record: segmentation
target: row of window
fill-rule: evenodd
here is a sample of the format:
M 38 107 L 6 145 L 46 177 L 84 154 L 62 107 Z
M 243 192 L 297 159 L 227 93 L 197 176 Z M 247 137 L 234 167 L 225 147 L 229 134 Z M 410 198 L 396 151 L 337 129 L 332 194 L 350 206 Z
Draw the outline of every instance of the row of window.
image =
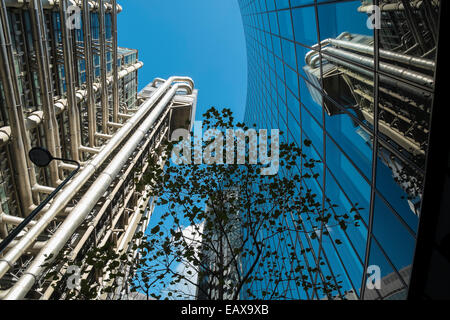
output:
M 345 291 L 351 290 L 360 297 L 367 266 L 374 264 L 380 266 L 383 277 L 397 279 L 378 292 L 365 290 L 364 298 L 385 298 L 407 286 L 414 249 L 419 214 L 425 145 L 420 145 L 420 134 L 410 132 L 418 128 L 427 133 L 428 117 L 407 110 L 415 105 L 427 111 L 433 88 L 394 76 L 378 66 L 375 57 L 384 64 L 382 53 L 374 51 L 374 31 L 367 27 L 368 16 L 362 9 L 371 3 L 359 1 L 294 1 L 252 0 L 240 2 L 246 35 L 249 70 L 248 98 L 245 119 L 250 124 L 269 129 L 274 128 L 285 132 L 283 139 L 301 146 L 305 138 L 312 141 L 311 147 L 303 149 L 311 157 L 322 161 L 312 172 L 321 174 L 316 180 L 306 182 L 316 193 L 331 199 L 338 207 L 334 210 L 342 214 L 356 205 L 363 219 L 360 227 L 343 231 L 338 228 L 329 228 L 330 234 L 322 239 L 322 250 L 302 233 L 298 235 L 298 247 L 311 247 L 309 261 L 317 264 L 319 255 L 325 262 L 320 267 L 322 277 L 343 281 L 343 290 L 339 294 L 346 297 Z M 367 49 L 361 61 L 348 60 L 360 51 L 324 49 L 315 45 L 322 41 L 323 47 L 328 46 L 327 38 L 348 40 L 372 47 L 372 52 Z M 393 30 L 380 32 L 378 37 L 381 48 L 388 47 L 386 37 L 401 33 L 407 22 L 403 12 L 395 12 L 381 17 Z M 422 100 L 418 98 L 401 109 L 398 104 L 407 98 L 416 97 L 419 91 L 428 98 Z M 433 70 L 421 70 L 408 66 L 407 70 L 431 77 Z M 406 86 L 392 90 L 392 79 L 403 81 Z M 352 84 L 351 93 L 345 96 L 344 81 Z M 404 146 L 408 144 L 416 146 L 416 155 Z M 419 15 L 423 7 L 416 7 L 412 15 Z M 412 48 L 407 52 L 418 57 L 419 52 Z M 337 247 L 334 241 L 338 237 L 344 243 Z M 317 68 L 309 62 L 317 56 Z M 420 37 L 427 41 L 429 35 L 425 31 Z M 406 130 L 400 120 L 411 125 Z M 300 162 L 297 171 L 305 170 Z M 268 284 L 254 284 L 263 288 Z M 347 54 L 337 59 L 336 54 Z M 424 56 L 430 62 L 433 56 Z M 351 95 L 358 97 L 355 103 Z M 399 62 L 398 67 L 407 68 Z M 395 49 L 402 52 L 403 48 Z

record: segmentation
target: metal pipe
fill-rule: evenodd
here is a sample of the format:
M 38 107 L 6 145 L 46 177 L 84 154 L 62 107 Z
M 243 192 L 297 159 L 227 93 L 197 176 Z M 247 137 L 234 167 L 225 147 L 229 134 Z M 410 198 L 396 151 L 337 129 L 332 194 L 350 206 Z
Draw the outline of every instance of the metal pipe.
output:
M 14 56 L 13 57 L 12 45 L 10 37 L 10 31 L 6 8 L 4 0 L 1 0 L 0 17 L 0 75 L 2 82 L 3 90 L 6 102 L 9 121 L 9 126 L 10 134 L 7 136 L 12 137 L 13 149 L 16 152 L 11 152 L 11 155 L 14 160 L 14 165 L 17 172 L 17 178 L 16 182 L 19 190 L 19 197 L 23 215 L 29 214 L 27 210 L 34 205 L 32 196 L 30 179 L 29 175 L 27 159 L 24 153 L 19 151 L 25 149 L 22 135 L 26 134 L 23 130 L 20 122 L 20 118 L 22 110 L 21 101 L 21 97 L 18 90 L 17 77 L 15 73 Z M 2 130 L 3 133 L 8 133 L 8 130 Z
M 388 59 L 408 65 L 408 66 L 419 67 L 432 71 L 434 71 L 435 67 L 435 61 L 428 59 L 419 58 L 412 56 L 383 49 L 379 50 L 380 57 Z M 329 41 L 333 46 L 346 48 L 367 54 L 374 55 L 374 50 L 373 46 L 366 45 L 358 43 L 347 41 L 333 39 L 329 39 Z
M 107 140 L 111 139 L 114 136 L 112 135 L 108 135 L 100 133 L 95 133 L 95 137 L 98 138 L 104 139 Z
M 39 110 L 33 112 L 25 119 L 26 123 L 26 129 L 29 130 L 36 128 L 36 126 L 42 122 L 44 118 L 44 114 L 43 111 Z
M 143 65 L 143 63 L 142 62 L 138 62 L 133 65 L 127 67 L 121 70 L 118 75 L 119 79 L 123 78 L 126 75 L 142 67 Z
M 152 108 L 159 99 L 169 88 L 172 82 L 177 81 L 184 81 L 191 84 L 191 89 L 195 88 L 192 79 L 185 77 L 171 77 L 161 86 L 155 92 L 141 107 L 131 119 L 127 121 L 123 127 L 117 131 L 113 137 L 101 150 L 93 159 L 89 161 L 79 173 L 58 195 L 53 201 L 50 207 L 42 216 L 34 227 L 30 229 L 28 233 L 21 238 L 18 244 L 5 255 L 0 261 L 0 278 L 4 276 L 5 274 L 27 249 L 31 242 L 33 242 L 48 225 L 69 202 L 92 176 L 103 163 L 123 141 Z
M 131 173 L 135 165 L 138 161 L 142 154 L 147 148 L 151 140 L 149 137 L 141 149 L 136 155 L 133 160 L 128 167 L 117 183 L 112 191 L 107 197 L 101 208 L 91 223 L 86 231 L 83 235 L 81 239 L 73 250 L 70 255 L 70 259 L 74 260 L 82 248 L 84 244 L 89 238 L 91 234 L 95 229 L 117 193 L 121 190 L 121 187 L 125 181 L 127 176 Z M 125 199 L 121 210 L 125 210 L 130 197 L 128 195 L 126 199 Z M 169 110 L 167 110 L 165 114 L 160 118 L 162 118 L 156 126 L 159 127 L 162 122 L 162 119 L 168 114 Z M 147 162 L 141 172 L 145 172 L 148 165 Z M 138 177 L 138 180 L 142 179 L 143 173 Z M 161 141 L 159 141 L 156 147 L 160 145 Z M 130 196 L 134 191 L 129 191 Z M 114 221 L 111 226 L 115 226 Z M 107 239 L 106 235 L 103 239 Z
M 322 40 L 320 43 L 316 44 L 311 47 L 313 49 L 306 53 L 305 57 L 305 61 L 307 65 L 311 65 L 311 59 L 313 55 L 318 54 L 320 49 L 330 43 L 331 38 L 329 38 Z M 339 40 L 345 37 L 349 37 L 351 36 L 349 32 L 343 32 L 335 39 Z
M 119 112 L 118 117 L 128 119 L 132 117 L 132 114 L 126 114 L 120 113 Z
M 0 215 L 0 224 L 7 224 L 18 225 L 23 222 L 24 219 L 19 217 L 13 216 L 3 213 L 1 214 Z M 29 226 L 34 226 L 36 223 L 36 221 L 31 221 L 30 223 L 29 221 Z
M 41 193 L 50 194 L 53 192 L 54 192 L 55 188 L 41 185 L 37 184 L 32 187 L 32 191 Z
M 151 85 L 152 87 L 156 87 L 158 85 L 156 84 L 164 83 L 165 81 L 164 79 L 160 78 L 156 78 L 152 81 Z
M 382 133 L 386 135 L 407 150 L 415 155 L 419 154 L 424 155 L 426 151 L 417 146 L 416 142 L 409 139 L 401 133 L 399 131 L 395 130 L 388 124 L 383 121 L 379 121 L 379 128 Z M 365 119 L 373 125 L 374 123 L 374 119 L 373 114 L 369 112 L 364 109 L 360 109 Z
M 7 143 L 10 139 L 11 135 L 11 128 L 10 126 L 0 127 L 0 147 Z
M 438 41 L 438 27 L 437 22 L 438 24 L 438 18 L 436 12 L 433 10 L 432 5 L 430 0 L 425 0 L 427 1 L 423 1 L 425 12 L 425 13 L 427 17 L 425 20 L 429 23 L 430 27 L 430 31 L 433 35 L 433 38 L 436 44 Z
M 30 130 L 35 128 L 42 123 L 44 116 L 42 111 L 39 110 L 32 113 L 25 119 L 26 125 L 26 129 Z M 0 128 L 0 146 L 9 142 L 10 142 L 11 136 L 9 133 L 11 129 L 8 125 Z M 119 74 L 119 79 L 121 79 L 130 73 L 137 70 L 143 66 L 143 62 L 137 62 L 137 63 L 120 71 Z M 66 109 L 67 105 L 67 99 L 62 98 L 55 100 L 54 106 L 55 104 L 55 112 L 57 116 Z M 83 102 L 85 98 L 90 98 L 92 97 L 88 94 L 88 90 L 81 89 L 76 91 L 76 95 L 77 103 Z M 100 89 L 101 85 L 98 83 L 94 83 L 92 89 L 95 93 Z M 98 134 L 95 132 L 94 136 Z
M 118 122 L 119 106 L 119 97 L 118 74 L 118 62 L 117 64 L 118 56 L 118 50 L 117 27 L 117 0 L 111 0 L 112 10 L 112 58 L 113 64 L 112 62 L 113 72 L 113 81 L 112 85 L 113 89 L 113 122 Z
M 67 6 L 67 0 L 59 0 L 60 18 L 61 31 L 63 47 L 65 83 L 66 84 L 69 120 L 71 154 L 71 158 L 75 161 L 80 161 L 80 157 L 78 148 L 81 140 L 78 121 L 79 117 L 79 111 L 75 95 L 75 85 L 73 68 L 74 64 L 72 45 L 72 34 L 66 24 Z
M 117 247 L 117 248 L 116 252 L 121 253 L 123 253 L 123 251 L 126 245 L 130 243 L 132 239 L 135 234 L 138 224 L 141 220 L 143 213 L 139 210 L 137 210 L 133 215 L 125 232 L 121 238 Z M 138 203 L 138 208 L 140 204 L 144 205 L 148 204 L 144 201 L 140 202 L 142 203 Z
M 17 96 L 16 101 L 19 102 L 17 109 L 18 119 L 18 123 L 21 134 L 21 139 L 23 140 L 23 144 L 26 149 L 31 149 L 31 145 L 29 136 L 27 130 L 27 124 L 24 117 L 23 102 L 21 98 L 22 93 L 18 85 L 21 81 L 19 76 L 16 76 L 17 80 L 13 81 L 14 93 Z M 26 157 L 25 157 L 28 169 L 28 174 L 23 177 L 23 179 L 29 178 L 31 186 L 37 182 L 36 173 L 32 170 L 32 166 L 30 160 Z M 10 32 L 8 21 L 8 16 L 7 11 L 5 6 L 2 6 L 2 10 L 1 15 L 5 25 L 8 27 L 4 29 L 4 32 L 9 32 L 5 37 L 6 41 L 11 43 Z M 10 61 L 14 62 L 15 58 L 14 57 L 13 50 L 9 51 L 7 49 L 7 53 L 11 55 Z M 26 208 L 23 213 L 25 216 L 32 209 Z M 39 201 L 39 198 L 33 195 L 32 201 Z M 15 74 L 15 66 L 13 63 L 13 69 Z M 31 207 L 35 205 L 33 203 Z
M 83 0 L 83 40 L 86 70 L 86 88 L 87 90 L 86 95 L 88 98 L 87 102 L 88 116 L 88 138 L 90 148 L 95 146 L 96 118 L 96 107 L 94 98 L 94 94 L 93 83 L 94 83 L 93 76 L 94 73 L 93 68 L 92 53 L 91 49 L 92 43 L 91 34 L 90 19 L 89 0 Z
M 35 254 L 39 253 L 40 249 L 41 251 L 45 246 L 47 242 L 45 241 L 37 241 L 27 250 Z M 9 250 L 16 245 L 17 241 L 17 240 L 13 241 L 5 248 L 5 252 Z
M 6 5 L 7 7 L 20 8 L 26 8 L 28 3 L 31 1 L 29 0 L 6 0 Z M 57 6 L 59 2 L 58 1 L 60 0 L 40 0 L 42 3 L 42 7 L 45 9 L 53 9 Z M 98 9 L 98 6 L 94 1 L 90 0 L 89 1 L 93 10 Z M 119 14 L 122 10 L 122 7 L 119 5 L 117 5 L 117 11 Z M 106 11 L 111 11 L 112 9 L 112 5 L 111 7 L 110 5 L 106 7 Z
M 379 65 L 380 70 L 389 74 L 394 75 L 403 79 L 406 79 L 415 83 L 426 86 L 432 88 L 434 84 L 434 79 L 431 77 L 418 72 L 412 71 L 401 67 L 386 63 L 380 62 Z M 350 60 L 353 62 L 361 64 L 371 68 L 375 67 L 374 66 L 374 60 L 363 56 L 346 51 L 338 49 L 331 47 L 326 47 L 322 49 L 322 53 L 327 53 L 343 58 Z
M 0 236 L 3 240 L 4 239 L 8 236 L 8 231 L 7 227 L 5 223 L 1 223 L 2 217 L 4 215 L 3 210 L 1 205 L 0 208 Z
M 380 82 L 384 84 L 388 84 L 394 88 L 406 91 L 419 98 L 424 99 L 428 99 L 432 96 L 428 91 L 417 88 L 411 85 L 384 75 L 380 75 Z M 368 77 L 368 79 L 372 79 L 372 87 L 373 85 L 373 72 L 338 58 L 329 55 L 325 53 L 323 56 L 329 61 L 331 61 L 338 65 L 348 68 L 354 71 L 359 74 L 364 75 Z
M 52 191 L 50 195 L 45 198 L 26 218 L 24 218 L 22 222 L 8 234 L 8 235 L 0 244 L 0 253 L 2 253 L 9 244 L 20 234 L 29 227 L 29 223 L 39 214 L 41 210 L 45 208 L 46 206 L 56 195 L 71 179 L 78 171 L 80 169 L 80 165 L 78 162 L 54 157 L 51 157 L 50 161 L 54 160 L 67 161 L 73 162 L 77 164 L 77 168 L 73 171 Z M 30 241 L 33 242 L 37 239 L 35 238 Z M 28 248 L 30 244 L 28 244 L 27 247 Z
M 47 42 L 47 34 L 45 30 L 45 26 L 43 21 L 44 15 L 43 17 L 42 3 L 38 0 L 30 0 L 30 12 L 32 23 L 33 38 L 34 38 L 36 54 L 36 58 L 38 65 L 38 74 L 45 121 L 43 121 L 47 147 L 50 152 L 57 157 L 61 157 L 61 153 L 59 139 L 59 132 L 54 107 L 53 92 L 49 67 L 50 65 L 48 57 Z M 56 187 L 60 182 L 57 162 L 53 162 L 49 165 L 51 184 Z
M 96 179 L 84 196 L 75 207 L 43 249 L 35 258 L 24 274 L 15 284 L 5 298 L 7 300 L 22 299 L 32 287 L 38 276 L 46 269 L 42 265 L 45 263 L 51 263 L 54 258 L 54 254 L 60 251 L 76 230 L 106 191 L 126 162 L 147 134 L 155 122 L 170 102 L 177 91 L 179 84 L 175 84 L 161 100 L 126 143 L 102 173 Z
M 100 54 L 100 60 L 101 82 L 101 95 L 102 117 L 102 127 L 103 133 L 109 134 L 108 124 L 109 120 L 109 105 L 108 100 L 107 75 L 106 50 L 106 40 L 105 15 L 105 11 L 104 0 L 98 0 L 99 8 L 98 19 L 99 17 L 99 32 Z
M 9 291 L 9 289 L 5 290 L 0 290 L 0 299 L 4 299 L 8 293 Z
M 70 170 L 71 171 L 75 170 L 77 166 L 75 165 L 70 164 L 62 162 L 59 163 L 59 168 L 66 170 Z
M 403 3 L 399 2 L 395 3 L 381 3 L 380 2 L 379 7 L 381 11 L 403 11 L 405 8 Z M 358 8 L 358 12 L 372 14 L 373 9 L 373 5 L 363 5 Z M 416 8 L 419 8 L 422 4 L 422 0 L 412 2 L 411 5 Z
M 84 146 L 81 145 L 79 148 L 80 151 L 89 153 L 94 154 L 98 154 L 100 151 L 100 149 L 92 148 Z
M 108 122 L 107 125 L 114 128 L 121 128 L 123 125 L 124 124 L 118 123 Z
M 406 22 L 415 40 L 419 45 L 421 49 L 422 53 L 424 53 L 426 49 L 425 41 L 422 35 L 422 31 L 418 29 L 418 26 L 415 20 L 413 10 L 410 3 L 410 0 L 399 0 L 403 3 L 404 9 L 404 13 L 406 17 Z M 420 1 L 420 6 L 422 3 L 422 1 Z

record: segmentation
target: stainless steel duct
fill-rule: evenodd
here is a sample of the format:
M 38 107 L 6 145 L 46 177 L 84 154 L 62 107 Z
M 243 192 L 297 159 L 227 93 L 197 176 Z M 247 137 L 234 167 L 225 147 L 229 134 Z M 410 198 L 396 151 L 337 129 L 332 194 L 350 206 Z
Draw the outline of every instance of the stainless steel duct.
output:
M 48 225 L 69 202 L 92 176 L 104 162 L 124 140 L 136 126 L 152 108 L 155 104 L 169 88 L 174 81 L 182 81 L 190 83 L 191 91 L 194 86 L 193 82 L 190 78 L 184 77 L 171 77 L 162 85 L 155 92 L 137 111 L 132 118 L 127 121 L 122 128 L 117 131 L 107 144 L 103 146 L 98 154 L 83 167 L 83 168 L 65 188 L 55 198 L 49 208 L 29 231 L 19 240 L 18 244 L 7 253 L 4 257 L 0 259 L 0 279 L 8 271 L 26 250 L 30 245 L 45 229 Z
M 330 38 L 323 40 L 318 44 L 311 47 L 315 50 L 309 51 L 305 56 L 305 61 L 307 65 L 312 65 L 313 61 L 313 56 L 318 55 L 320 50 L 323 55 L 327 53 L 349 60 L 357 64 L 364 65 L 371 68 L 374 68 L 374 59 L 327 45 L 331 44 L 340 47 L 351 49 L 360 52 L 372 55 L 374 54 L 372 46 L 365 45 L 341 40 L 346 37 L 351 37 L 351 33 L 344 32 L 335 39 Z M 434 79 L 430 76 L 394 65 L 382 62 L 380 62 L 379 65 L 380 71 L 402 78 L 427 87 L 432 88 L 434 84 Z M 415 58 L 405 54 L 400 54 L 386 50 L 380 49 L 380 57 L 389 58 L 395 61 L 404 63 L 411 66 L 413 64 L 430 70 L 434 70 L 435 65 L 431 60 L 420 58 Z
M 164 83 L 165 80 L 161 78 L 156 78 L 152 81 L 151 86 L 155 87 L 158 85 L 156 84 Z
M 434 84 L 434 78 L 418 72 L 413 71 L 394 65 L 382 62 L 380 62 L 379 67 L 380 71 L 408 80 L 417 84 L 432 88 Z M 353 53 L 332 47 L 326 47 L 322 49 L 322 53 L 326 53 L 342 58 L 346 59 L 358 64 L 364 65 L 373 69 L 375 64 L 373 59 Z
M 432 96 L 428 91 L 424 90 L 418 88 L 403 82 L 395 79 L 384 75 L 380 75 L 380 83 L 384 84 L 388 84 L 394 88 L 403 90 L 408 92 L 413 95 L 422 99 L 428 99 Z M 371 71 L 356 65 L 357 64 L 350 63 L 334 56 L 329 55 L 323 52 L 323 57 L 329 61 L 332 61 L 334 64 L 348 68 L 360 74 L 365 76 L 369 79 L 372 79 L 372 86 L 373 84 L 373 72 Z
M 144 138 L 155 122 L 170 102 L 181 85 L 176 83 L 161 100 L 126 143 L 102 173 L 97 177 L 95 181 L 53 236 L 47 243 L 44 248 L 35 258 L 24 274 L 10 290 L 5 299 L 11 300 L 24 298 L 39 276 L 45 269 L 42 265 L 54 260 L 48 257 L 54 257 L 55 253 L 59 252 L 70 238 L 73 233 L 83 221 L 105 192 L 135 150 Z
M 321 48 L 329 44 L 331 39 L 329 38 L 324 40 L 323 40 L 319 43 L 312 46 L 311 48 L 314 49 L 306 53 L 305 57 L 305 61 L 307 65 L 311 65 L 311 60 L 314 55 L 318 54 Z M 347 32 L 343 32 L 335 39 L 339 40 L 344 38 L 345 37 L 349 37 L 351 33 Z
M 90 221 L 89 226 L 70 254 L 69 260 L 61 269 L 61 275 L 67 270 L 67 266 L 76 258 L 88 239 L 89 239 L 104 215 L 110 207 L 111 204 L 116 194 L 120 192 L 121 188 L 125 182 L 127 177 L 132 173 L 133 169 L 138 162 L 142 155 L 146 150 L 151 141 L 150 136 L 143 145 L 139 147 L 140 151 L 135 154 L 133 160 L 128 165 L 128 167 L 118 180 L 117 183 L 108 195 L 94 218 Z M 123 201 L 121 208 L 111 223 L 110 228 L 105 234 L 101 236 L 103 238 L 97 246 L 101 247 L 108 240 L 112 233 L 115 226 L 122 215 L 128 215 L 128 210 L 135 212 L 130 209 L 126 208 L 127 205 L 131 200 L 134 188 L 128 192 L 128 196 Z M 44 299 L 50 299 L 54 289 L 53 286 L 49 286 L 44 295 Z M 154 126 L 158 128 L 171 109 L 167 109 L 160 117 L 160 121 Z M 159 141 L 154 148 L 158 148 L 167 132 L 168 128 L 166 128 Z M 138 178 L 139 180 L 142 178 L 143 174 L 148 166 L 147 162 L 143 167 L 141 173 Z M 127 223 L 127 232 L 132 223 Z M 149 221 L 143 224 L 143 229 L 147 225 Z M 124 221 L 129 221 L 128 218 L 124 218 Z M 139 202 L 135 207 L 140 207 Z
M 380 57 L 405 64 L 409 66 L 418 67 L 426 69 L 434 72 L 435 66 L 435 62 L 432 60 L 421 58 L 416 57 L 388 50 L 383 49 L 379 49 L 379 53 Z M 333 46 L 345 48 L 374 56 L 374 47 L 372 46 L 362 44 L 349 41 L 340 40 L 334 39 L 327 39 Z

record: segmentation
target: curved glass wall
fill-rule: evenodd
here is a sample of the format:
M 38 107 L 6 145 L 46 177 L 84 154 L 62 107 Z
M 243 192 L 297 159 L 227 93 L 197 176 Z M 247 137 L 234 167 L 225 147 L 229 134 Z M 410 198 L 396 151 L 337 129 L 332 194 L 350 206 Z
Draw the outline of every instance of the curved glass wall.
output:
M 248 92 L 245 120 L 262 128 L 277 128 L 284 132 L 283 140 L 301 145 L 304 140 L 313 141 L 307 155 L 321 161 L 315 184 L 310 187 L 339 206 L 334 209 L 338 215 L 347 212 L 354 206 L 358 207 L 362 220 L 359 227 L 352 226 L 344 230 L 332 226 L 316 240 L 303 233 L 293 234 L 289 241 L 298 247 L 298 259 L 304 259 L 313 268 L 317 267 L 316 283 L 323 279 L 331 279 L 342 288 L 327 296 L 314 288 L 308 291 L 289 281 L 280 286 L 286 299 L 402 299 L 406 297 L 414 251 L 420 210 L 431 108 L 434 90 L 435 53 L 438 30 L 439 1 L 429 0 L 332 1 L 320 0 L 239 0 L 246 37 L 248 61 Z M 380 267 L 381 289 L 369 289 L 366 282 L 372 266 Z M 252 291 L 262 292 L 269 284 L 264 279 L 251 284 Z M 340 246 L 336 245 L 334 237 L 344 240 Z M 282 249 L 287 243 L 273 243 Z M 300 165 L 295 169 L 301 172 L 306 169 Z M 247 298 L 244 289 L 241 298 Z

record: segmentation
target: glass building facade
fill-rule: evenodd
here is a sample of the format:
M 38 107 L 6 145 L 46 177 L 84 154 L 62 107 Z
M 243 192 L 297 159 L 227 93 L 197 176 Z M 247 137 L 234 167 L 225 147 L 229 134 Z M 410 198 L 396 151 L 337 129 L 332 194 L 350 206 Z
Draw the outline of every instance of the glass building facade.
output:
M 316 239 L 311 239 L 306 233 L 299 232 L 287 240 L 274 242 L 282 257 L 284 247 L 292 245 L 301 248 L 296 259 L 302 259 L 312 268 L 318 268 L 313 283 L 327 278 L 343 287 L 328 297 L 314 288 L 306 291 L 289 281 L 279 284 L 279 289 L 286 293 L 286 298 L 299 299 L 404 299 L 407 295 L 420 217 L 427 148 L 434 91 L 434 76 L 439 28 L 439 15 L 440 1 L 390 0 L 386 1 L 266 0 L 239 0 L 246 37 L 248 61 L 248 90 L 245 121 L 267 129 L 279 129 L 284 132 L 282 139 L 302 147 L 303 141 L 308 140 L 313 144 L 302 151 L 321 162 L 313 170 L 317 177 L 304 183 L 325 201 L 328 197 L 337 206 L 334 213 L 343 214 L 356 206 L 362 219 L 359 227 L 351 226 L 344 230 L 331 226 Z M 367 289 L 366 281 L 372 270 L 371 266 L 379 266 L 381 273 L 381 289 Z M 253 292 L 260 292 L 273 285 L 262 279 L 249 285 Z M 300 163 L 295 170 L 301 173 L 308 169 Z M 344 242 L 338 247 L 335 241 L 337 237 Z M 244 289 L 242 298 L 246 298 Z

